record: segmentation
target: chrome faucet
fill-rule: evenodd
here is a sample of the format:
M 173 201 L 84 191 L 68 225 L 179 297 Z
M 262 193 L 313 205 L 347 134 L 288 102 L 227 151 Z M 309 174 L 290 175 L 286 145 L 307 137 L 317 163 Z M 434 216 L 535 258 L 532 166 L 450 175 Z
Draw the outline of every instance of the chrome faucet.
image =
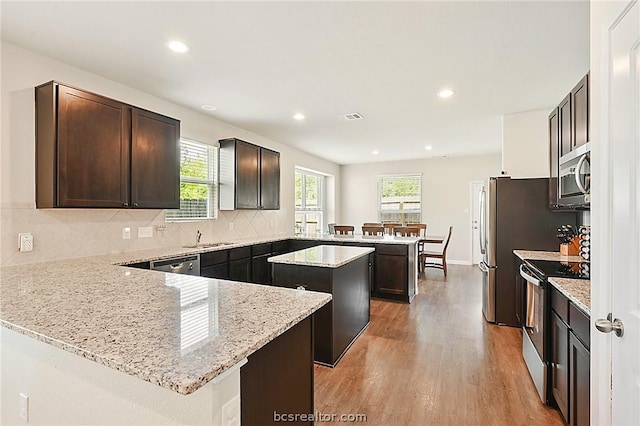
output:
M 196 244 L 197 246 L 200 242 L 202 235 L 202 233 L 198 230 L 197 229 L 196 238 Z

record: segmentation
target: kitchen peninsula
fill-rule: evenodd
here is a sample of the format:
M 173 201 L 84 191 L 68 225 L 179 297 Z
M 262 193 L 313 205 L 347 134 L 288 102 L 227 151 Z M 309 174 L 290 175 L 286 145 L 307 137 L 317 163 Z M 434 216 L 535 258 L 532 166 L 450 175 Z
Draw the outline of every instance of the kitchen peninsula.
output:
M 373 248 L 339 246 L 333 245 L 320 245 L 314 247 L 272 257 L 267 260 L 273 264 L 273 285 L 294 288 L 302 286 L 306 289 L 331 293 L 332 301 L 318 310 L 314 317 L 314 360 L 319 363 L 334 367 L 369 323 L 370 317 L 370 285 Z
M 85 424 L 90 423 L 196 423 L 218 424 L 240 415 L 240 380 L 244 385 L 251 377 L 240 377 L 255 364 L 270 360 L 269 348 L 275 345 L 280 352 L 289 345 L 296 345 L 292 357 L 269 367 L 275 372 L 293 368 L 292 374 L 308 389 L 301 397 L 305 411 L 313 412 L 313 379 L 311 314 L 331 300 L 328 294 L 271 287 L 115 266 L 114 260 L 136 259 L 140 254 L 126 253 L 1 268 L 0 295 L 2 354 L 2 406 L 13 408 L 2 413 L 2 423 L 19 423 L 18 410 L 20 393 L 31 398 L 29 423 Z M 279 394 L 278 383 L 268 382 L 261 388 L 275 389 L 274 398 Z M 295 407 L 285 404 L 269 408 L 287 412 Z

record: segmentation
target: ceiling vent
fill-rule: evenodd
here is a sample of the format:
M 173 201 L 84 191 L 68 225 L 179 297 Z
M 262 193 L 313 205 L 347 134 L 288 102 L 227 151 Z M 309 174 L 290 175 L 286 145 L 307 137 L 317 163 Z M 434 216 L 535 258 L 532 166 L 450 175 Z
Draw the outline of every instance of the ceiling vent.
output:
M 351 113 L 338 116 L 338 118 L 342 121 L 348 121 L 359 120 L 363 119 L 363 116 L 360 114 L 356 112 L 355 113 Z

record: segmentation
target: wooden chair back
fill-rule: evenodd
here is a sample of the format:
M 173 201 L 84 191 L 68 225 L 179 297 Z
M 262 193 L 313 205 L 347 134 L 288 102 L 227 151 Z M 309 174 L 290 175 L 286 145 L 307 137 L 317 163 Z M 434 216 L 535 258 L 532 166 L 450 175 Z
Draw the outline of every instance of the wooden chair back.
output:
M 449 232 L 443 248 L 443 255 L 446 256 L 446 252 L 449 244 L 452 233 L 453 226 L 450 226 L 449 228 Z
M 336 225 L 334 226 L 335 234 L 340 235 L 349 235 L 349 234 L 353 235 L 354 231 L 354 226 L 348 225 Z
M 366 226 L 362 226 L 362 234 L 365 235 L 370 235 L 383 236 L 384 234 L 384 227 L 380 226 L 368 226 L 364 225 Z
M 386 234 L 393 235 L 393 232 L 394 228 L 399 227 L 403 226 L 402 225 L 401 223 L 383 223 L 383 226 Z
M 400 226 L 393 229 L 393 235 L 395 236 L 412 237 L 418 237 L 420 232 L 418 228 L 409 226 L 405 226 L 405 227 Z
M 418 228 L 419 230 L 419 236 L 422 237 L 426 236 L 427 226 L 427 224 L 419 223 L 410 223 L 412 224 L 407 224 L 407 226 L 412 227 Z
M 383 225 L 382 223 L 378 222 L 372 223 L 374 222 L 366 222 L 368 223 L 363 223 L 363 227 L 382 227 Z

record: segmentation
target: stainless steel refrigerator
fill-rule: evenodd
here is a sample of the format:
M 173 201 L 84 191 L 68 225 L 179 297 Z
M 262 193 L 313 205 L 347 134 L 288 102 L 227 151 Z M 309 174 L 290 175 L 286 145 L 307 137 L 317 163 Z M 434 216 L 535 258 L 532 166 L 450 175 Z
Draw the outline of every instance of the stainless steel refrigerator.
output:
M 512 179 L 508 177 L 491 177 L 479 194 L 480 222 L 480 249 L 484 259 L 478 264 L 483 273 L 483 314 L 487 321 L 512 326 L 520 326 L 517 314 L 516 288 L 517 262 L 513 250 L 532 250 L 559 251 L 559 241 L 556 235 L 557 228 L 562 225 L 576 225 L 576 213 L 552 211 L 548 209 L 548 178 L 522 179 Z

